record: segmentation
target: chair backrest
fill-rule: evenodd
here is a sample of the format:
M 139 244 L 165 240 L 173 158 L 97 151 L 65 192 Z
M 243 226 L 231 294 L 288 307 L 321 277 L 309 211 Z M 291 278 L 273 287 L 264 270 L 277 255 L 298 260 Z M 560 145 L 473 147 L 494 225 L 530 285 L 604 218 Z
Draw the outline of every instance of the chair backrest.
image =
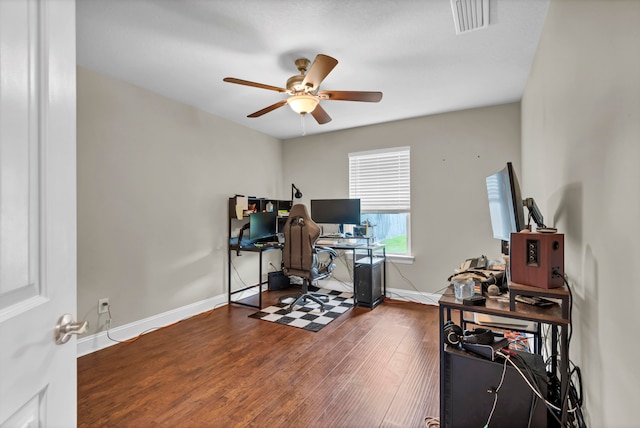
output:
M 287 275 L 299 276 L 305 278 L 310 278 L 312 270 L 315 264 L 315 255 L 314 245 L 320 234 L 320 228 L 311 218 L 305 205 L 301 204 L 296 204 L 291 209 L 286 223 L 284 227 L 285 242 L 282 254 L 284 273 Z

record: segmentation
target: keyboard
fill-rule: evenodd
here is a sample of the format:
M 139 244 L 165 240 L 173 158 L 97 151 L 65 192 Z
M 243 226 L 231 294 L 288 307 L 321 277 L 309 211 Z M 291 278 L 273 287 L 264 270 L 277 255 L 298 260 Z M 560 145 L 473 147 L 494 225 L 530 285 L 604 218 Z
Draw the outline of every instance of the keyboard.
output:
M 277 242 L 265 242 L 263 243 L 257 243 L 253 244 L 254 247 L 259 248 L 280 248 L 281 246 L 281 244 Z

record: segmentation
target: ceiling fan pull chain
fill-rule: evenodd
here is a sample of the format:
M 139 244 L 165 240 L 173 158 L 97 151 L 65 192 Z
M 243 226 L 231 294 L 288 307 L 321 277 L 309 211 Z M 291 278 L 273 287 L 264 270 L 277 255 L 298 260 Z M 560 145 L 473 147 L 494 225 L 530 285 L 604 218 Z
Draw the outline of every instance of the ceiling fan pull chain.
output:
M 301 122 L 302 132 L 302 136 L 304 136 L 306 135 L 306 131 L 305 120 L 306 114 L 300 114 Z

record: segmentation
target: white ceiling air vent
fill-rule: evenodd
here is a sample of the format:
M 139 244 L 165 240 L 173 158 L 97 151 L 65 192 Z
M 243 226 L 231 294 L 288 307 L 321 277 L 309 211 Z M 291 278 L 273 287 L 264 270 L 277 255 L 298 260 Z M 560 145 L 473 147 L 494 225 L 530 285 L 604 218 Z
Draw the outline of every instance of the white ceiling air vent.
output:
M 489 24 L 489 0 L 451 0 L 451 4 L 456 32 L 458 34 L 476 30 L 487 27 Z

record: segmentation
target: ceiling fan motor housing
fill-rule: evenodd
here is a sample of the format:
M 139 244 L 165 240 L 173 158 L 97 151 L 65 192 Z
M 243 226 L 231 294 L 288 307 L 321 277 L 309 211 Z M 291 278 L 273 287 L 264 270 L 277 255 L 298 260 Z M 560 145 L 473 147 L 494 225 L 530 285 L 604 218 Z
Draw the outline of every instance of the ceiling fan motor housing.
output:
M 287 89 L 292 95 L 295 94 L 304 93 L 306 94 L 313 93 L 313 90 L 318 88 L 313 88 L 313 85 L 309 83 L 305 86 L 302 85 L 311 60 L 304 58 L 300 58 L 295 61 L 295 64 L 300 73 L 299 75 L 295 75 L 289 78 L 286 85 Z
M 294 75 L 287 80 L 286 86 L 288 91 L 292 94 L 304 92 L 309 92 L 309 87 L 306 88 L 301 85 L 303 81 L 305 76 L 303 75 Z

